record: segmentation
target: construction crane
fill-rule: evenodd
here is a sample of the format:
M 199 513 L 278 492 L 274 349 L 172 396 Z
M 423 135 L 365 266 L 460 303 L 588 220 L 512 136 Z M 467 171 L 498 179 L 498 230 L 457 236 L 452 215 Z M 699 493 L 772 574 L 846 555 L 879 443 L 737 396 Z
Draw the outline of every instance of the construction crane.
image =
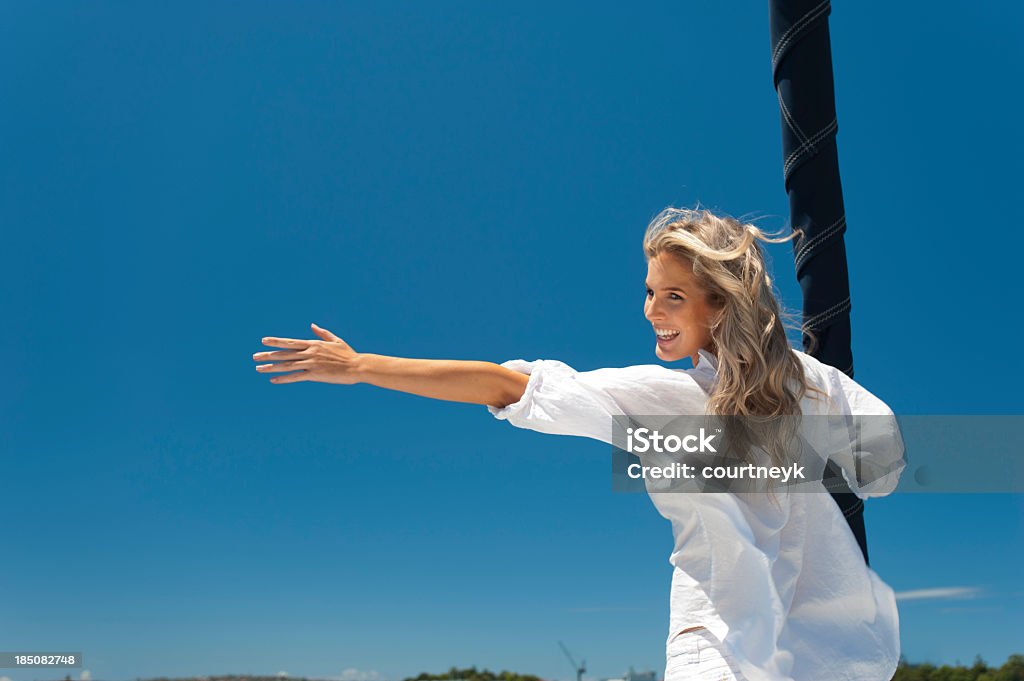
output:
M 574 668 L 576 675 L 576 681 L 582 681 L 582 677 L 586 670 L 585 665 L 585 660 L 582 660 L 580 666 L 576 663 L 569 651 L 563 643 L 559 641 L 559 646 Z

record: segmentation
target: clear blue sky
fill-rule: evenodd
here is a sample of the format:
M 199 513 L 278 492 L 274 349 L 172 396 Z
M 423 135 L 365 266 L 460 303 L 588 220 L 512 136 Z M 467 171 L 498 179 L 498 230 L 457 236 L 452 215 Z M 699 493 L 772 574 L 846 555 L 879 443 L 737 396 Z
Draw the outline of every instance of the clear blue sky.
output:
M 658 362 L 650 329 L 642 317 L 644 262 L 639 242 L 648 219 L 665 205 L 706 205 L 778 229 L 786 225 L 777 104 L 771 84 L 766 2 L 489 3 L 445 2 L 4 3 L 0 31 L 0 205 L 4 388 L 1 392 L 4 547 L 0 570 L 0 650 L 81 650 L 93 679 L 233 673 L 279 673 L 369 681 L 475 664 L 568 681 L 573 673 L 556 645 L 560 639 L 588 663 L 588 679 L 619 675 L 628 666 L 662 668 L 668 609 L 670 527 L 643 495 L 612 494 L 607 445 L 594 441 L 537 434 L 494 420 L 483 406 L 440 402 L 366 386 L 270 385 L 250 360 L 265 335 L 309 338 L 315 321 L 365 352 L 414 357 L 490 360 L 556 358 L 582 369 Z M 1021 414 L 1020 211 L 1023 8 L 1020 4 L 837 2 L 832 14 L 841 167 L 846 200 L 857 379 L 903 414 Z M 940 589 L 900 601 L 904 653 L 913 661 L 1000 663 L 1023 648 L 1022 495 L 899 495 L 871 502 L 866 512 L 872 567 L 901 594 Z M 771 250 L 785 304 L 800 305 L 788 244 Z M 13 681 L 59 677 L 65 671 L 0 670 Z

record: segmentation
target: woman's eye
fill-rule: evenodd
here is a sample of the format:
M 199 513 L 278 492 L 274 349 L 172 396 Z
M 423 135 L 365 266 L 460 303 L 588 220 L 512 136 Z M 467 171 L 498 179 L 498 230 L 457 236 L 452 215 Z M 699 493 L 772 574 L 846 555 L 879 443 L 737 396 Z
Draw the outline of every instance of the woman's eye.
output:
M 645 288 L 645 294 L 648 298 L 652 295 L 653 291 L 649 288 Z M 673 293 L 669 295 L 671 295 L 673 299 L 678 300 L 684 300 L 682 297 L 674 293 Z

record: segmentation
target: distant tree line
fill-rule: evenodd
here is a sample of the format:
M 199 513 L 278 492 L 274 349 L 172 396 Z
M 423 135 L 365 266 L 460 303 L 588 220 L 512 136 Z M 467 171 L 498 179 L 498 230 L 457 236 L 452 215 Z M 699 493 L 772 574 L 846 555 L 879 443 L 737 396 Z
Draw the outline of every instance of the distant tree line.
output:
M 979 655 L 970 667 L 945 665 L 937 666 L 929 663 L 911 664 L 902 658 L 892 681 L 1024 681 L 1024 654 L 1013 654 L 1001 667 L 989 667 Z M 407 677 L 401 681 L 545 681 L 538 676 L 514 673 L 509 671 L 493 672 L 487 669 L 479 670 L 473 666 L 463 669 L 452 667 L 446 672 L 437 674 L 422 673 L 414 677 Z M 226 675 L 177 678 L 160 677 L 145 679 L 139 678 L 135 681 L 286 681 L 308 681 L 303 677 L 286 676 L 236 675 Z M 62 681 L 71 681 L 69 676 Z
M 980 656 L 976 657 L 971 667 L 942 665 L 938 666 L 927 663 L 911 665 L 902 659 L 892 681 L 1024 681 L 1024 655 L 1014 654 L 1000 667 L 989 667 Z
M 479 670 L 474 666 L 462 670 L 452 666 L 447 672 L 439 674 L 422 673 L 414 677 L 408 677 L 402 681 L 535 681 L 543 681 L 540 677 L 515 673 L 507 671 L 503 671 L 496 673 L 487 669 Z

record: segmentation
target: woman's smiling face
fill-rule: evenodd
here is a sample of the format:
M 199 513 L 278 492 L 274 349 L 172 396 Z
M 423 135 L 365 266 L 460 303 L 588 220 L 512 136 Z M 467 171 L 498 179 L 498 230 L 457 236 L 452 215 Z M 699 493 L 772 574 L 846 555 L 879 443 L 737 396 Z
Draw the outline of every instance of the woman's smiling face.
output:
M 702 348 L 714 353 L 715 349 L 711 340 L 709 326 L 716 312 L 715 308 L 708 304 L 705 290 L 699 285 L 690 261 L 662 251 L 658 256 L 648 260 L 648 273 L 646 283 L 645 316 L 651 323 L 656 334 L 660 332 L 676 332 L 666 340 L 656 335 L 656 356 L 664 361 L 676 361 L 690 356 L 695 367 L 698 361 L 697 351 Z

